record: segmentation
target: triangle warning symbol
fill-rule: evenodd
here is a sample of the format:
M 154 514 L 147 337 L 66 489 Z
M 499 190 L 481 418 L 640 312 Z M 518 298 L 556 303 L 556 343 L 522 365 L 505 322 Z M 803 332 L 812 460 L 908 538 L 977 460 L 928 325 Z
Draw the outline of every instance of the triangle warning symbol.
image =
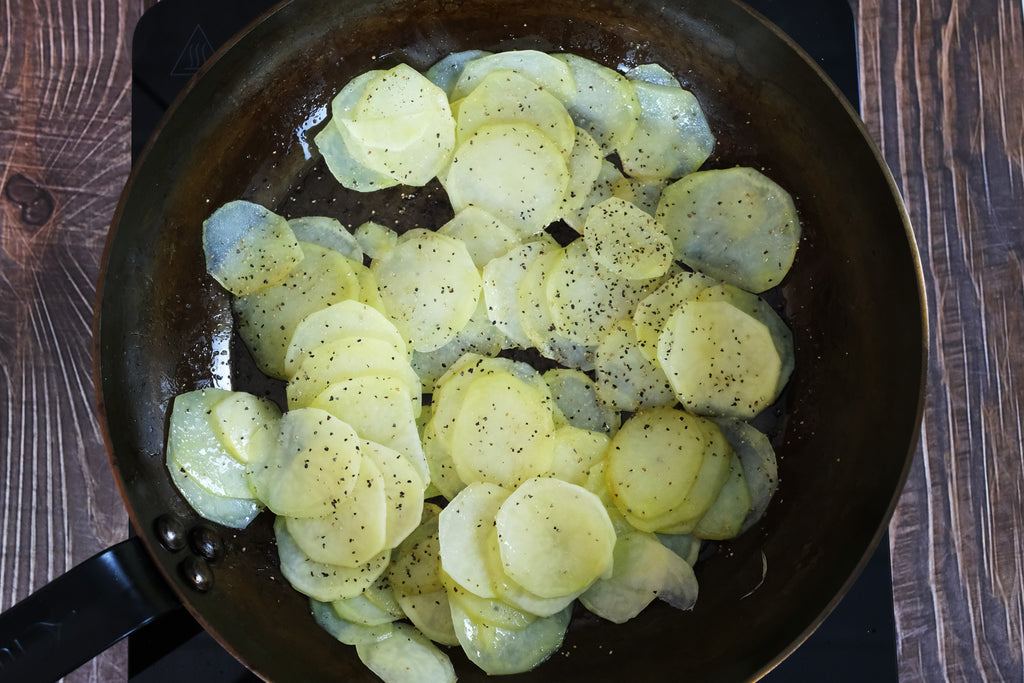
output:
M 171 76 L 182 76 L 187 77 L 196 73 L 202 65 L 214 52 L 214 48 L 200 25 L 196 25 L 192 33 L 178 57 L 171 71 Z

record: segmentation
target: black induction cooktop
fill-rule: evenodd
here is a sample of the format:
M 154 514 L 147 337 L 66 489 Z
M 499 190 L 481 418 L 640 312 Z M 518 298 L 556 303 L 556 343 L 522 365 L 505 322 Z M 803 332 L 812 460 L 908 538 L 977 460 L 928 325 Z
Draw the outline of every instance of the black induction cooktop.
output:
M 162 0 L 143 15 L 135 32 L 132 55 L 132 156 L 135 160 L 173 99 L 216 49 L 275 2 L 268 0 Z M 789 658 L 762 680 L 772 683 L 782 683 L 827 680 L 833 683 L 885 682 L 898 680 L 889 550 L 886 536 L 849 593 L 815 633 Z M 249 682 L 258 680 L 212 639 L 183 608 L 146 626 L 129 637 L 129 683 L 177 683 L 186 679 L 208 683 Z M 750 0 L 746 2 L 791 36 L 822 67 L 856 108 L 858 102 L 855 26 L 848 0 Z

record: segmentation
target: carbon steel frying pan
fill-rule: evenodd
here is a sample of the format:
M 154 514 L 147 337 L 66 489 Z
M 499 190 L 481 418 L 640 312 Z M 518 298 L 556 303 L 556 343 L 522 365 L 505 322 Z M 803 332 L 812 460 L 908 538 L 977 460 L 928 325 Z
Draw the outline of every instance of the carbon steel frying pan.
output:
M 763 521 L 744 536 L 709 553 L 697 567 L 701 594 L 695 609 L 687 614 L 657 603 L 623 627 L 578 614 L 560 653 L 521 680 L 537 681 L 651 679 L 736 681 L 755 679 L 776 665 L 818 625 L 851 585 L 883 534 L 904 481 L 920 425 L 927 337 L 920 269 L 907 218 L 893 181 L 855 114 L 825 77 L 789 40 L 738 3 L 722 0 L 589 0 L 383 0 L 294 0 L 279 6 L 209 63 L 173 107 L 143 155 L 122 197 L 108 240 L 96 319 L 96 381 L 111 463 L 145 553 L 136 560 L 150 576 L 137 591 L 173 602 L 164 581 L 207 630 L 258 675 L 273 681 L 374 680 L 350 648 L 333 641 L 310 618 L 306 599 L 288 587 L 278 573 L 269 514 L 239 533 L 201 522 L 177 493 L 164 470 L 164 435 L 170 401 L 175 394 L 214 383 L 279 395 L 281 387 L 261 378 L 233 334 L 228 298 L 204 272 L 199 226 L 214 208 L 231 199 L 247 198 L 291 215 L 330 214 L 353 226 L 372 216 L 385 224 L 438 226 L 451 214 L 439 186 L 366 195 L 344 192 L 328 176 L 310 143 L 332 94 L 359 72 L 406 62 L 421 69 L 455 50 L 526 48 L 579 53 L 615 68 L 656 60 L 673 71 L 704 105 L 719 142 L 710 166 L 753 165 L 793 192 L 806 234 L 793 269 L 772 301 L 794 329 L 797 367 L 784 399 L 762 418 L 780 455 L 781 489 Z M 485 675 L 452 651 L 460 681 L 485 680 Z

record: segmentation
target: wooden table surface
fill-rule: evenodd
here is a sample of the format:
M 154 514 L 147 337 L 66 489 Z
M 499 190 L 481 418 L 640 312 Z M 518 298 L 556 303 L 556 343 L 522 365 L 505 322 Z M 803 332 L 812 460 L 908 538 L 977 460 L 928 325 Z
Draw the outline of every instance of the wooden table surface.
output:
M 852 0 L 858 28 L 862 116 L 902 188 L 920 249 L 931 318 L 929 386 L 920 445 L 890 531 L 900 678 L 904 681 L 1022 680 L 1024 673 L 1024 29 L 1021 0 Z M 91 370 L 91 322 L 97 272 L 108 225 L 129 170 L 130 44 L 132 28 L 152 0 L 1 0 L 0 5 L 0 479 L 0 610 L 79 562 L 127 536 L 129 523 L 108 466 L 96 419 Z M 67 680 L 108 682 L 126 678 L 125 650 L 119 646 L 82 668 Z

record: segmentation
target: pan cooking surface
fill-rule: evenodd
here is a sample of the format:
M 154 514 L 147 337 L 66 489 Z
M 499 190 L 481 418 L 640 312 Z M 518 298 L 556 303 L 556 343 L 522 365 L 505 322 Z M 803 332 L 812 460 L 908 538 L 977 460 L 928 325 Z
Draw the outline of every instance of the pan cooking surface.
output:
M 834 11 L 830 12 L 824 7 L 825 3 L 813 3 L 814 9 L 808 11 L 805 16 L 814 16 L 814 20 L 803 23 L 785 15 L 785 11 L 793 11 L 798 3 L 765 1 L 753 4 L 797 36 L 803 31 L 805 35 L 818 37 L 822 44 L 818 61 L 826 67 L 840 85 L 845 84 L 848 96 L 855 95 L 855 70 L 852 36 L 852 26 L 848 10 L 843 2 L 836 2 Z M 175 83 L 184 84 L 179 56 L 175 55 L 174 69 L 161 79 L 159 69 L 151 75 L 136 74 L 136 84 L 139 90 L 134 94 L 135 109 L 139 114 L 138 121 L 133 122 L 139 131 L 139 139 L 145 138 L 145 128 L 152 125 L 153 115 L 174 96 L 168 88 Z M 881 609 L 871 615 L 871 620 L 856 628 L 856 632 L 865 633 L 874 627 L 877 638 L 872 639 L 871 651 L 877 651 L 879 641 L 890 647 L 892 643 L 891 620 L 891 597 L 889 593 L 888 560 L 884 541 L 882 547 L 870 566 L 866 577 L 872 577 L 876 589 L 870 594 Z M 212 30 L 205 15 L 187 14 L 178 20 L 186 27 L 195 26 L 189 31 L 188 45 L 200 45 L 202 38 L 211 41 L 211 35 L 227 37 L 231 30 L 225 27 L 232 22 L 222 18 L 220 28 Z M 882 668 L 875 670 L 859 670 L 876 680 L 884 680 L 888 670 L 895 671 L 894 654 L 890 656 L 887 646 L 878 659 Z M 208 10 L 209 3 L 198 3 L 191 0 L 169 0 L 155 7 L 165 9 L 169 13 L 176 3 L 189 11 Z M 144 671 L 146 663 L 137 657 L 133 669 L 141 680 L 171 680 L 145 676 L 156 676 L 158 667 L 152 667 Z M 241 670 L 231 659 L 219 662 L 225 669 L 225 675 L 236 677 L 223 680 L 238 680 Z M 177 638 L 195 628 L 187 620 L 179 618 L 175 626 L 178 634 Z M 195 672 L 195 660 L 178 652 L 167 659 L 174 667 L 173 661 L 187 661 Z M 168 41 L 136 41 L 136 44 L 156 45 L 167 54 L 169 46 L 175 43 Z M 308 202 L 316 189 L 307 185 L 294 194 Z M 189 642 L 187 647 L 207 648 L 209 637 L 204 635 Z M 872 661 L 866 654 L 869 650 L 863 649 L 858 651 L 854 659 L 862 665 Z M 159 57 L 142 58 L 136 55 L 136 66 L 147 61 L 160 63 Z M 150 24 L 150 30 L 155 23 L 170 29 L 172 25 L 165 21 L 166 15 L 162 15 L 159 22 L 155 20 Z M 223 5 L 244 5 L 251 11 L 254 7 L 265 3 L 233 3 L 227 2 Z M 818 640 L 825 640 L 828 636 L 829 621 L 819 635 Z M 208 656 L 213 663 L 218 661 L 219 651 L 211 651 Z M 258 193 L 259 178 L 254 178 L 250 191 Z M 153 659 L 163 653 L 149 649 L 149 658 Z M 134 652 L 143 652 L 146 645 L 133 645 Z M 865 619 L 863 614 L 847 617 L 854 621 Z M 866 596 L 859 584 L 854 590 L 858 591 L 858 597 Z M 835 633 L 849 633 L 841 625 Z M 839 47 L 847 44 L 849 50 L 844 53 Z M 815 640 L 811 640 L 806 649 L 814 646 Z M 742 146 L 737 146 L 738 153 L 744 152 Z M 231 11 L 239 11 L 241 7 L 232 7 Z M 839 669 L 855 670 L 842 665 Z M 147 121 L 146 115 L 147 109 L 151 115 Z M 835 31 L 829 39 L 829 30 Z M 169 53 L 175 52 L 175 48 L 171 47 Z M 235 18 L 240 19 L 241 15 L 236 13 Z M 872 671 L 883 671 L 879 675 Z M 782 675 L 785 669 L 776 673 Z M 822 644 L 829 647 L 827 641 Z M 136 643 L 142 642 L 137 638 Z

